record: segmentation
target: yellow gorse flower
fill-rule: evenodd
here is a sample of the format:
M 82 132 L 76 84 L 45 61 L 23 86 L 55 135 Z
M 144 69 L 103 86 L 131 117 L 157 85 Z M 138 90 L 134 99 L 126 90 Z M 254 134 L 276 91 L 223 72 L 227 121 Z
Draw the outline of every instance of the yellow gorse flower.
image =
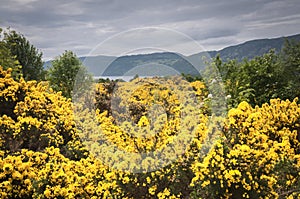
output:
M 71 101 L 50 89 L 47 82 L 26 81 L 21 78 L 18 82 L 11 77 L 11 70 L 5 71 L 0 67 L 0 198 L 188 198 L 299 198 L 300 170 L 300 141 L 299 137 L 300 121 L 300 108 L 297 99 L 293 101 L 274 99 L 260 107 L 252 107 L 246 102 L 240 103 L 238 107 L 229 110 L 227 118 L 220 118 L 207 114 L 203 101 L 208 93 L 204 83 L 199 81 L 187 84 L 177 77 L 167 82 L 170 87 L 157 83 L 157 79 L 138 79 L 125 83 L 120 83 L 114 91 L 122 99 L 117 99 L 121 108 L 129 110 L 130 114 L 117 113 L 113 114 L 111 110 L 95 110 L 96 119 L 90 116 L 87 107 L 74 107 Z M 128 159 L 121 160 L 121 155 L 112 151 L 110 156 L 97 159 L 97 153 L 103 149 L 102 140 L 107 140 L 122 150 L 132 153 L 131 159 L 136 159 L 134 153 L 145 153 L 171 145 L 183 129 L 190 131 L 193 137 L 192 141 L 175 161 L 159 169 L 142 173 L 132 173 L 125 171 L 129 168 Z M 103 84 L 95 84 L 96 97 L 93 102 L 97 105 L 97 100 L 110 99 L 111 95 L 109 88 Z M 149 158 L 139 162 L 146 167 L 160 164 Z M 191 99 L 184 99 L 187 95 L 196 97 L 197 103 L 195 107 L 191 106 Z M 103 162 L 118 163 L 123 170 L 117 170 Z M 77 118 L 72 111 L 76 108 L 81 109 Z M 84 134 L 85 140 L 81 139 Z

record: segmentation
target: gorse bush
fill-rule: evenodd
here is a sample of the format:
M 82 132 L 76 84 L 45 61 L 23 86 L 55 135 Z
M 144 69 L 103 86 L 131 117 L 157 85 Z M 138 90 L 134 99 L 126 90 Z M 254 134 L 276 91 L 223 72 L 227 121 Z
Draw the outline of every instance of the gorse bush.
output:
M 193 194 L 206 198 L 288 198 L 299 197 L 300 173 L 300 131 L 299 127 L 300 117 L 300 107 L 297 103 L 297 98 L 292 102 L 275 99 L 270 101 L 270 104 L 264 104 L 260 107 L 252 108 L 248 103 L 243 102 L 236 108 L 230 110 L 228 114 L 228 118 L 223 128 L 221 140 L 217 142 L 215 146 L 204 159 L 203 162 L 194 162 L 193 169 L 195 176 L 192 182 L 193 186 L 200 187 Z
M 189 83 L 177 77 L 168 79 L 166 84 L 162 84 L 159 79 L 152 78 L 146 79 L 137 78 L 130 82 L 122 82 L 112 85 L 105 83 L 95 85 L 95 99 L 82 99 L 83 104 L 75 104 L 61 94 L 53 91 L 46 82 L 26 81 L 22 78 L 18 80 L 12 79 L 12 69 L 5 70 L 0 66 L 0 198 L 171 198 L 300 198 L 300 108 L 297 99 L 291 101 L 287 100 L 273 99 L 268 103 L 254 107 L 243 101 L 237 107 L 230 110 L 226 118 L 217 117 L 207 111 L 207 90 L 204 83 L 197 81 Z M 151 158 L 138 160 L 140 154 L 162 149 L 167 145 L 172 144 L 183 133 L 191 134 L 191 140 L 183 151 L 176 151 L 181 154 L 165 165 L 161 166 Z M 131 166 L 141 167 L 147 168 L 141 172 L 132 172 Z M 165 159 L 171 158 L 172 151 L 165 150 Z M 120 151 L 130 152 L 131 156 L 121 156 Z M 91 110 L 87 103 L 93 103 L 95 110 Z M 140 165 L 130 164 L 134 158 Z M 115 148 L 110 149 L 108 143 L 114 143 Z M 108 106 L 113 109 L 106 110 Z
M 79 138 L 76 134 L 75 123 L 73 117 L 72 105 L 70 101 L 65 98 L 59 93 L 54 93 L 46 82 L 26 81 L 22 78 L 18 81 L 15 81 L 11 76 L 11 70 L 4 71 L 1 67 L 0 72 L 1 89 L 0 100 L 0 115 L 1 119 L 0 128 L 2 144 L 1 149 L 10 153 L 18 152 L 22 149 L 27 149 L 35 151 L 41 151 L 51 146 L 63 149 L 65 153 L 70 155 L 74 152 L 74 158 L 80 159 L 80 156 L 76 156 L 75 143 L 79 143 Z M 72 151 L 71 147 L 75 147 L 73 152 Z

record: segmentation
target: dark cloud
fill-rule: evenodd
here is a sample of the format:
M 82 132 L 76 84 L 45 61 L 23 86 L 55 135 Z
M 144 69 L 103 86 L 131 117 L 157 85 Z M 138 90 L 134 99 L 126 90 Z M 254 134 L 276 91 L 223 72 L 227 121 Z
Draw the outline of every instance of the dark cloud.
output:
M 253 1 L 243 0 L 222 1 L 212 0 L 167 0 L 163 1 L 159 0 L 146 1 L 130 0 L 80 0 L 76 1 L 64 0 L 8 0 L 0 6 L 0 26 L 5 28 L 9 26 L 23 33 L 30 41 L 44 52 L 44 59 L 54 58 L 65 50 L 72 50 L 79 55 L 87 54 L 99 43 L 113 35 L 134 28 L 146 27 L 150 26 L 173 29 L 189 36 L 196 40 L 207 49 L 219 49 L 228 45 L 235 44 L 250 39 L 269 37 L 276 37 L 298 33 L 300 32 L 300 5 L 297 0 L 273 1 L 275 0 L 257 0 Z

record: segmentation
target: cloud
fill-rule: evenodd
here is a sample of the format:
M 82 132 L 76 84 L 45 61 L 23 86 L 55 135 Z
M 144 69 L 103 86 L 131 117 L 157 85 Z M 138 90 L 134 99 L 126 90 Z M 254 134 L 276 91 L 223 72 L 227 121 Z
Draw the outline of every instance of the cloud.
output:
M 233 44 L 251 39 L 269 37 L 275 37 L 299 33 L 300 27 L 300 14 L 299 16 L 300 4 L 295 0 L 278 1 L 270 0 L 257 0 L 253 1 L 243 0 L 222 1 L 212 0 L 167 0 L 163 1 L 159 0 L 148 1 L 128 0 L 80 0 L 76 1 L 64 0 L 11 0 L 1 5 L 0 12 L 0 26 L 5 28 L 9 26 L 24 34 L 32 43 L 43 51 L 45 59 L 50 59 L 60 54 L 65 50 L 71 50 L 79 55 L 83 55 L 87 54 L 100 43 L 111 36 L 133 28 L 139 28 L 152 26 L 173 29 L 189 36 L 201 44 L 207 49 L 221 48 Z

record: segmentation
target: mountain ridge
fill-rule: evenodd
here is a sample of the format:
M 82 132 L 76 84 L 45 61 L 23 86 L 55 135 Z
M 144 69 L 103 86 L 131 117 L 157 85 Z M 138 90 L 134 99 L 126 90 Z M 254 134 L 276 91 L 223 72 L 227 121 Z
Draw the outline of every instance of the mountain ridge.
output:
M 153 70 L 159 70 L 159 67 L 165 66 L 175 70 L 179 73 L 198 75 L 199 71 L 205 67 L 205 64 L 202 58 L 204 56 L 209 59 L 215 57 L 218 53 L 222 60 L 236 59 L 240 61 L 246 58 L 251 59 L 257 56 L 260 56 L 268 52 L 272 49 L 274 49 L 276 53 L 280 52 L 284 44 L 285 40 L 291 40 L 300 41 L 300 34 L 294 34 L 296 35 L 285 36 L 274 38 L 256 39 L 243 42 L 239 44 L 226 47 L 220 50 L 204 51 L 188 56 L 184 56 L 174 52 L 156 52 L 147 54 L 127 55 L 119 57 L 102 55 L 94 56 L 83 56 L 79 58 L 87 68 L 89 72 L 96 76 L 122 76 L 127 74 L 131 75 L 138 74 L 141 76 L 148 75 L 150 70 L 146 70 L 145 66 L 149 67 L 153 66 Z M 44 65 L 45 68 L 51 66 L 51 61 L 47 61 Z M 159 65 L 158 69 L 155 65 Z

